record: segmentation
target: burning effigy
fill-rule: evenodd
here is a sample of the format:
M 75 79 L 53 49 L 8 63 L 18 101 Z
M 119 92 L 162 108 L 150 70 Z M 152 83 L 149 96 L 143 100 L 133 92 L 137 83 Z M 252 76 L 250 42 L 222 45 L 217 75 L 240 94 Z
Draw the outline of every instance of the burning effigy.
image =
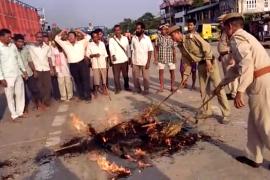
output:
M 160 112 L 156 107 L 150 107 L 141 115 L 135 118 L 125 122 L 116 122 L 117 117 L 113 116 L 107 121 L 112 121 L 115 123 L 109 122 L 109 124 L 115 124 L 115 125 L 101 132 L 97 132 L 92 126 L 91 124 L 87 124 L 82 121 L 75 115 L 71 115 L 71 120 L 73 127 L 77 130 L 81 137 L 76 137 L 63 144 L 60 149 L 56 150 L 56 154 L 60 156 L 64 154 L 73 153 L 87 153 L 91 154 L 94 145 L 95 147 L 95 151 L 94 155 L 89 155 L 89 159 L 96 162 L 101 169 L 107 172 L 116 179 L 120 177 L 126 177 L 132 174 L 132 170 L 117 164 L 114 162 L 110 162 L 104 154 L 109 153 L 129 162 L 136 164 L 136 167 L 141 170 L 152 166 L 149 159 L 149 155 L 153 156 L 154 155 L 164 156 L 171 155 L 182 150 L 192 147 L 198 140 L 209 138 L 209 137 L 203 135 L 189 130 L 185 122 L 179 121 L 161 121 L 156 118 Z

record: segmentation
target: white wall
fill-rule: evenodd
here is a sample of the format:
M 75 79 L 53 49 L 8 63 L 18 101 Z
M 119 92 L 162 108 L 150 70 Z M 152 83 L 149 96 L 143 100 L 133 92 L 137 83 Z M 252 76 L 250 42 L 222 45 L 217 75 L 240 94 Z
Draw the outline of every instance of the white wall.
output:
M 185 11 L 182 11 L 175 14 L 175 19 L 178 18 L 182 17 L 183 18 L 183 22 L 181 23 L 176 23 L 176 25 L 181 26 L 185 26 L 185 19 L 184 14 L 185 16 Z

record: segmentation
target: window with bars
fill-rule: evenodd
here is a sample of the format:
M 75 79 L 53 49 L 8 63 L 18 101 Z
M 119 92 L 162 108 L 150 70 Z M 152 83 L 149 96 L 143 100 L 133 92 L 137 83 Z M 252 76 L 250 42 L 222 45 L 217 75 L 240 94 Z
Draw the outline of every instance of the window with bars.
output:
M 252 9 L 256 9 L 256 0 L 246 0 L 246 6 L 248 10 Z
M 264 0 L 264 7 L 267 8 L 269 7 L 269 0 Z

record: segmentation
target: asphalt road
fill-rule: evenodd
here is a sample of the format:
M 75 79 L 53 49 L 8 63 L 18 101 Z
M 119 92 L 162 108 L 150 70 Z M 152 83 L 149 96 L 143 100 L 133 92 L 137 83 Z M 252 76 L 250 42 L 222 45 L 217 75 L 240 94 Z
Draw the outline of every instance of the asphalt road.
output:
M 159 89 L 158 72 L 156 66 L 152 65 L 150 76 L 151 76 L 151 94 L 148 96 L 143 96 L 129 92 L 123 92 L 119 95 L 114 95 L 111 91 L 112 101 L 109 101 L 108 97 L 100 96 L 89 105 L 83 102 L 73 101 L 69 103 L 62 103 L 54 102 L 51 108 L 45 112 L 31 112 L 26 119 L 23 119 L 21 123 L 14 123 L 10 122 L 5 100 L 4 95 L 0 95 L 0 161 L 9 160 L 14 163 L 10 167 L 0 168 L 0 177 L 12 174 L 15 179 L 31 179 L 35 180 L 42 179 L 74 179 L 97 180 L 107 179 L 108 175 L 99 168 L 95 162 L 91 162 L 88 158 L 89 154 L 84 154 L 74 157 L 64 157 L 52 160 L 48 163 L 42 161 L 43 155 L 59 147 L 59 145 L 75 136 L 76 134 L 70 123 L 70 114 L 74 113 L 82 120 L 87 123 L 91 123 L 98 131 L 102 131 L 110 126 L 107 120 L 113 116 L 119 117 L 120 121 L 126 121 L 135 116 L 151 103 L 160 101 L 169 94 L 169 75 L 166 71 L 166 87 L 167 91 L 159 94 L 154 93 Z M 176 180 L 180 179 L 197 180 L 202 179 L 213 180 L 217 179 L 226 180 L 243 179 L 247 180 L 262 179 L 269 179 L 270 172 L 267 168 L 270 163 L 270 155 L 266 150 L 266 159 L 263 167 L 257 169 L 253 169 L 237 162 L 233 157 L 242 154 L 246 141 L 246 135 L 248 107 L 241 110 L 236 110 L 231 102 L 233 112 L 231 118 L 232 122 L 228 125 L 221 125 L 216 118 L 211 118 L 199 123 L 198 130 L 203 131 L 219 141 L 217 144 L 213 144 L 204 142 L 199 143 L 189 151 L 175 154 L 171 157 L 161 157 L 150 160 L 154 167 L 148 168 L 141 172 L 134 170 L 128 179 L 147 179 L 164 180 L 171 179 Z M 201 102 L 198 90 L 194 91 L 187 89 L 183 89 L 175 94 L 172 98 L 168 100 L 164 107 L 177 109 L 189 116 L 193 116 L 197 107 L 199 107 Z M 215 99 L 213 105 L 213 109 L 216 115 L 221 114 Z M 179 83 L 180 75 L 177 71 L 177 77 Z M 110 71 L 110 80 L 112 83 L 112 74 Z M 212 49 L 216 49 L 215 42 Z

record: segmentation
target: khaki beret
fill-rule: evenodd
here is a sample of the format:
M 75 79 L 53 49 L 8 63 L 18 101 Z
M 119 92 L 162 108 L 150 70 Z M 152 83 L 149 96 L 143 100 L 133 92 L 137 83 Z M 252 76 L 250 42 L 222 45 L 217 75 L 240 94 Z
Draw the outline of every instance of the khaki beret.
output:
M 170 27 L 169 30 L 169 35 L 176 31 L 180 31 L 181 30 L 179 26 L 173 25 L 175 26 Z
M 219 22 L 222 22 L 224 18 L 225 18 L 227 14 L 224 14 L 222 15 L 217 18 Z
M 223 19 L 223 22 L 225 22 L 233 18 L 243 18 L 243 16 L 241 14 L 237 13 L 231 13 L 227 14 Z

